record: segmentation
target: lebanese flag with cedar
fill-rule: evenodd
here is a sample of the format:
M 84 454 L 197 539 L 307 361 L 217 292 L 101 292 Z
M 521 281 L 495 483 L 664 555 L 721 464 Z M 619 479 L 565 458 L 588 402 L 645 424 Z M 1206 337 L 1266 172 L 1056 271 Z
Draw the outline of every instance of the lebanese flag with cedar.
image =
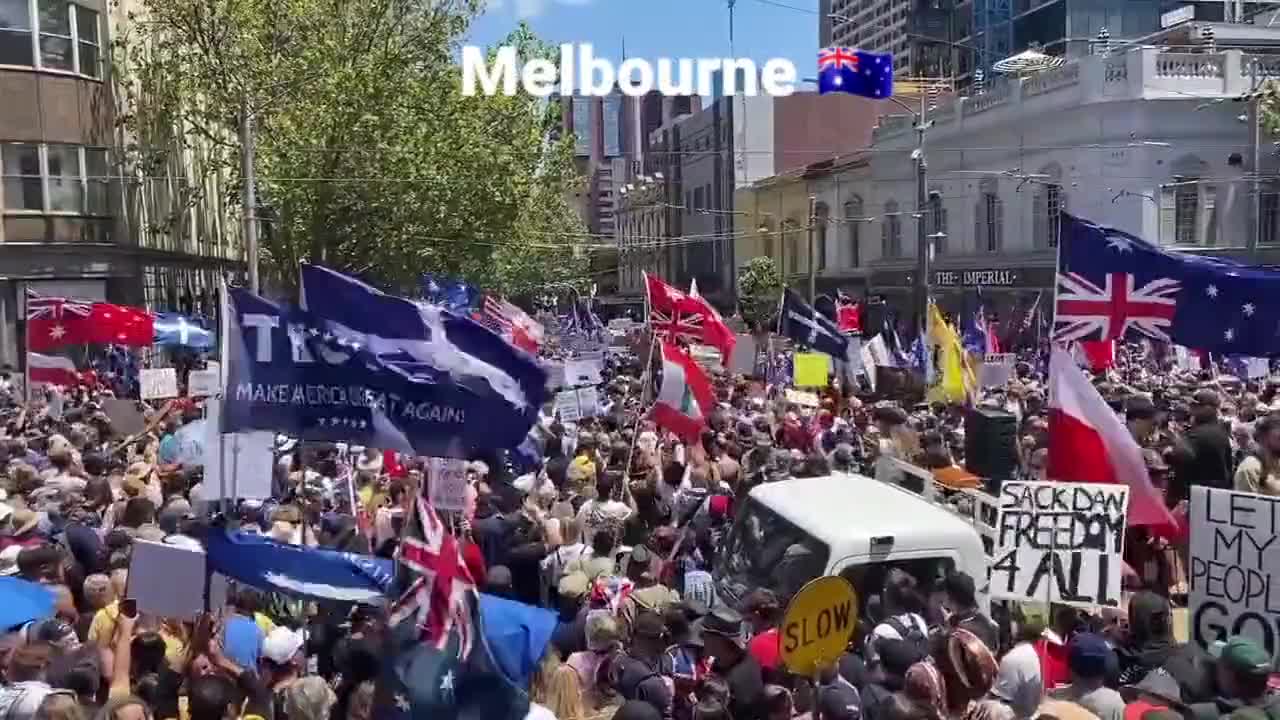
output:
M 45 384 L 66 387 L 75 387 L 84 380 L 71 359 L 66 357 L 30 352 L 28 356 L 28 375 L 32 385 Z
M 1169 537 L 1178 533 L 1178 524 L 1165 506 L 1162 495 L 1152 484 L 1140 449 L 1125 425 L 1105 401 L 1065 349 L 1055 346 L 1050 360 L 1048 454 L 1046 473 L 1049 479 L 1067 482 L 1122 483 L 1129 485 L 1128 522 L 1129 526 L 1148 526 L 1153 533 Z
M 100 302 L 93 304 L 89 324 L 89 342 L 112 344 L 127 346 L 151 346 L 154 342 L 154 317 L 144 309 Z
M 661 388 L 652 411 L 652 416 L 659 426 L 672 431 L 691 442 L 696 442 L 707 425 L 707 418 L 714 406 L 715 396 L 711 383 L 704 372 L 685 351 L 668 342 L 662 342 L 663 371 Z

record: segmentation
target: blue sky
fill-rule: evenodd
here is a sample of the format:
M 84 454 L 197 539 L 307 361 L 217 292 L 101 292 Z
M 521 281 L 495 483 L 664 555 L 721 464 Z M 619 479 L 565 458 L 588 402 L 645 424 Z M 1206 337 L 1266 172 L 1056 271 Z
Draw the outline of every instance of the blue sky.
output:
M 494 45 L 509 33 L 521 19 L 526 20 L 540 38 L 552 43 L 591 42 L 596 55 L 621 60 L 624 39 L 627 56 L 655 60 L 660 57 L 725 57 L 729 50 L 729 24 L 726 0 L 491 0 L 487 13 L 474 24 L 468 42 L 480 45 Z M 772 56 L 792 59 L 802 77 L 816 66 L 817 38 L 817 0 L 738 0 L 734 12 L 735 57 L 754 59 L 759 65 Z M 806 12 L 779 6 L 774 2 L 810 10 Z

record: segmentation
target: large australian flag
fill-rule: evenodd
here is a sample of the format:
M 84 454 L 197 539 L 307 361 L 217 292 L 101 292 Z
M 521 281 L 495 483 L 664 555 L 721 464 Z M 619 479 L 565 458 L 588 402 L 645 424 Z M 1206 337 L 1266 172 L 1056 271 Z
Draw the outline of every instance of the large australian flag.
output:
M 1064 214 L 1062 218 L 1053 338 L 1060 342 L 1105 340 L 1142 336 L 1213 353 L 1265 356 L 1280 355 L 1280 272 L 1218 259 L 1167 250 L 1125 232 Z
M 820 94 L 839 92 L 875 99 L 891 98 L 893 92 L 893 56 L 889 53 L 876 53 L 852 49 L 847 47 L 829 47 L 818 51 L 818 89 Z
M 273 430 L 306 439 L 349 442 L 422 455 L 467 457 L 478 451 L 510 448 L 523 441 L 547 396 L 545 371 L 531 358 L 479 324 L 441 308 L 387 295 L 357 280 L 318 266 L 302 267 L 302 307 L 277 304 L 240 289 L 228 289 L 226 360 L 228 379 L 223 414 L 224 431 Z
M 780 323 L 784 334 L 796 342 L 839 359 L 843 359 L 847 353 L 849 338 L 840 332 L 835 321 L 819 312 L 813 307 L 804 302 L 793 290 L 787 289 L 784 294 Z

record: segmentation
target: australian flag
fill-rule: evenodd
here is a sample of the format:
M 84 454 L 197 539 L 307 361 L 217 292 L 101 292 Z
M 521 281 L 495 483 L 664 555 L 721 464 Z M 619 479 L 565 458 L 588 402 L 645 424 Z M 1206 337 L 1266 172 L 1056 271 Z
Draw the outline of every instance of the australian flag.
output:
M 462 280 L 432 273 L 423 273 L 421 279 L 421 285 L 424 298 L 430 303 L 442 306 L 451 311 L 461 314 L 467 314 L 479 301 L 481 294 L 479 290 Z
M 1263 356 L 1280 355 L 1280 272 L 1242 265 L 1230 261 L 1167 251 L 1133 235 L 1064 214 L 1062 220 L 1053 339 L 1060 342 L 1116 339 L 1136 335 L 1212 353 Z
M 547 397 L 546 373 L 534 360 L 479 324 L 441 308 L 387 295 L 359 281 L 320 267 L 307 265 L 302 268 L 302 309 L 279 305 L 240 289 L 228 289 L 227 390 L 223 412 L 224 431 L 272 430 L 305 439 L 347 442 L 423 455 L 465 458 L 476 451 L 506 449 L 522 442 Z
M 818 51 L 818 89 L 820 94 L 841 92 L 874 99 L 889 98 L 893 93 L 893 56 L 889 53 L 882 54 L 857 50 L 846 47 L 830 47 Z
M 781 317 L 782 332 L 796 342 L 838 359 L 844 359 L 847 352 L 849 339 L 840 332 L 834 320 L 820 313 L 814 308 L 803 302 L 793 290 L 787 289 L 784 294 Z
M 484 634 L 477 586 L 462 558 L 459 543 L 424 498 L 416 498 L 416 512 L 396 554 L 408 587 L 392 609 L 386 662 L 375 693 L 374 720 L 407 720 L 425 718 L 444 720 L 523 720 L 529 709 L 529 696 L 502 671 Z

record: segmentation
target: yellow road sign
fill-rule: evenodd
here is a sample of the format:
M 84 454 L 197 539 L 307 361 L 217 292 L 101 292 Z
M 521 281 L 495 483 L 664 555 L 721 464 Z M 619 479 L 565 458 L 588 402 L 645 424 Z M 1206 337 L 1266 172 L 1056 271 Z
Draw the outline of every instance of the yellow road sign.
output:
M 811 580 L 796 594 L 789 604 L 780 629 L 781 658 L 791 672 L 804 676 L 812 676 L 821 665 L 835 661 L 845 652 L 847 644 L 856 626 L 859 608 L 856 592 L 848 581 L 838 575 Z

